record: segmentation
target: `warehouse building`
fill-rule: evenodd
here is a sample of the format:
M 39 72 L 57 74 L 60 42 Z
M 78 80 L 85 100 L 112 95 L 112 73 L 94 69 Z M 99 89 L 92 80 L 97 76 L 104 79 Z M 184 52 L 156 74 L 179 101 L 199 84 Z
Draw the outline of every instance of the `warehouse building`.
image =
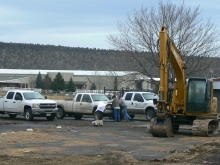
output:
M 92 71 L 70 70 L 34 70 L 14 69 L 0 69 L 0 88 L 5 89 L 9 87 L 14 88 L 35 88 L 37 75 L 40 73 L 43 79 L 46 74 L 53 80 L 56 76 L 59 71 L 63 77 L 65 82 L 68 83 L 68 82 L 72 76 L 73 81 L 75 85 L 76 89 L 86 90 L 90 89 L 93 83 L 96 85 L 96 89 L 101 90 L 105 88 L 110 89 L 114 89 L 116 84 L 118 89 L 124 88 L 125 89 L 143 89 L 147 90 L 147 89 L 151 90 L 152 86 L 148 78 L 144 76 L 137 72 L 110 71 Z

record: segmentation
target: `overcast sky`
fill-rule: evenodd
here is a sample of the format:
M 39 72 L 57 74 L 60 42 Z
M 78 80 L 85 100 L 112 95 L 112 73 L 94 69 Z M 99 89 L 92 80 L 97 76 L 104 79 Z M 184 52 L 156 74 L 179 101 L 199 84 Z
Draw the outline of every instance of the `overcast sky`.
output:
M 127 14 L 132 13 L 135 9 L 139 9 L 142 5 L 149 8 L 153 7 L 157 8 L 159 0 L 0 0 L 0 42 L 25 43 L 52 45 L 57 45 L 75 47 L 79 47 L 100 48 L 107 49 L 112 48 L 106 40 L 106 37 L 110 34 L 114 34 L 118 32 L 117 27 L 117 21 L 123 22 L 126 21 Z M 200 16 L 203 20 L 211 19 L 211 21 L 216 25 L 216 29 L 220 32 L 220 4 L 219 0 L 183 0 L 187 6 L 194 7 L 199 5 L 202 12 Z M 171 0 L 171 2 L 178 4 L 182 4 L 182 0 Z

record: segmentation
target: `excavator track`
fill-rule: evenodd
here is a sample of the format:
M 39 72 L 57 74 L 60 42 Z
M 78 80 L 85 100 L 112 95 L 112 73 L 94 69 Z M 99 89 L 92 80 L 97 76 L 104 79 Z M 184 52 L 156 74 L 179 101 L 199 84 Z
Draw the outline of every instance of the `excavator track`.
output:
M 197 119 L 195 120 L 194 120 L 192 128 L 192 132 L 194 136 L 210 136 L 217 135 L 218 133 L 219 125 L 219 121 L 216 119 Z

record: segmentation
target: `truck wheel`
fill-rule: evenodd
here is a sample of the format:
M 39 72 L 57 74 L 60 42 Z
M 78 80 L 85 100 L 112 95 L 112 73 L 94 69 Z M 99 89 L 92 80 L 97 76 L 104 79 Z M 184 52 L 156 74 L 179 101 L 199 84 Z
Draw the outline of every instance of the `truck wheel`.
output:
M 63 119 L 65 116 L 66 115 L 62 107 L 58 107 L 58 109 L 56 117 L 59 119 Z
M 9 114 L 9 117 L 13 119 L 16 118 L 17 115 L 15 114 Z
M 24 114 L 25 120 L 29 120 L 29 121 L 33 120 L 33 117 L 31 109 L 27 108 L 29 109 L 26 109 Z
M 74 117 L 76 120 L 80 120 L 83 116 L 84 115 L 74 115 Z
M 155 114 L 154 110 L 150 109 L 146 111 L 146 119 L 149 121 L 153 118 L 155 117 Z
M 46 116 L 47 120 L 49 121 L 53 121 L 55 118 L 55 116 Z

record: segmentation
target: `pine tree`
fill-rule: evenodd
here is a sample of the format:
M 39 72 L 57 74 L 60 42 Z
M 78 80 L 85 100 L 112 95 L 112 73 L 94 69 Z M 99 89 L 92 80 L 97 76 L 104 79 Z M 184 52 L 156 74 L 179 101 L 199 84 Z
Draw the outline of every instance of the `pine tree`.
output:
M 63 77 L 59 71 L 56 76 L 52 82 L 51 86 L 52 90 L 57 91 L 61 90 L 61 91 L 65 89 L 65 82 Z
M 114 82 L 114 90 L 117 90 L 118 82 L 117 77 L 115 77 Z
M 95 83 L 92 83 L 90 90 L 96 90 L 96 86 Z
M 70 92 L 75 92 L 76 91 L 74 83 L 72 77 L 71 77 L 68 83 L 67 87 L 67 91 Z
M 42 77 L 40 72 L 39 72 L 36 79 L 36 86 L 34 87 L 38 88 L 42 88 Z
M 46 90 L 50 90 L 51 88 L 52 80 L 49 76 L 48 73 L 44 78 L 42 84 L 42 89 Z

